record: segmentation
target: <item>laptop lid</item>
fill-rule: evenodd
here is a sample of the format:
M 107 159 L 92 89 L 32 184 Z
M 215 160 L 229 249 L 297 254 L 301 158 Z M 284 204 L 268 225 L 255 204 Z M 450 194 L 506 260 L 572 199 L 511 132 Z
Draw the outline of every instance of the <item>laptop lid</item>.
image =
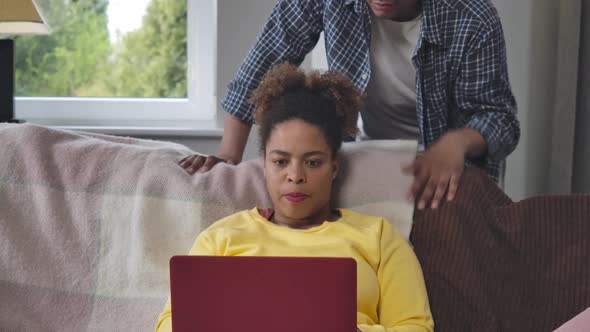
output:
M 202 256 L 173 256 L 170 261 L 172 319 L 173 331 L 221 332 L 356 332 L 356 262 L 351 258 L 293 257 Z

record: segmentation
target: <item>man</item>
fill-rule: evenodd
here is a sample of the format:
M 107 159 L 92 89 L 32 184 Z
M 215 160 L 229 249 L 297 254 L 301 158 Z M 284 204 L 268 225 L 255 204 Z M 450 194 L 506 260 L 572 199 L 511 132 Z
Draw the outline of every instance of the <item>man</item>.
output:
M 226 111 L 223 139 L 217 156 L 189 156 L 178 162 L 189 172 L 206 171 L 219 162 L 238 163 L 241 159 L 253 120 L 248 98 L 268 69 L 276 63 L 289 62 L 299 65 L 316 44 L 321 32 L 325 35 L 327 60 L 330 69 L 344 73 L 367 95 L 366 108 L 361 114 L 365 133 L 372 139 L 417 139 L 425 149 L 405 171 L 415 176 L 409 197 L 417 201 L 417 208 L 422 209 L 429 205 L 436 209 L 444 197 L 449 201 L 453 199 L 465 164 L 479 166 L 497 181 L 503 174 L 505 158 L 516 148 L 520 134 L 515 102 L 508 78 L 504 37 L 497 11 L 488 0 L 279 0 L 259 37 L 229 87 L 223 106 Z

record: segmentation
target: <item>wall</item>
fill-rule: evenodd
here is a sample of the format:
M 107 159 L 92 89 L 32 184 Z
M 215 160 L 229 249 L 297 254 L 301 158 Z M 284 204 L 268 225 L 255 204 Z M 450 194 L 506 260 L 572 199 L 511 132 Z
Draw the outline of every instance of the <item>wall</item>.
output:
M 521 140 L 515 152 L 509 157 L 505 185 L 506 192 L 515 200 L 546 192 L 548 184 L 549 164 L 551 140 L 551 122 L 554 104 L 555 89 L 558 23 L 559 19 L 559 2 L 554 0 L 493 0 L 498 10 L 503 23 L 507 47 L 510 79 L 519 109 L 518 117 L 521 122 Z
M 576 142 L 574 156 L 574 172 L 573 176 L 574 180 L 573 187 L 573 192 L 584 193 L 590 193 L 590 129 L 590 112 L 588 111 L 590 108 L 590 60 L 590 30 L 590 4 L 585 0 L 582 3 L 581 47 L 579 56 L 580 60 L 578 88 L 578 111 L 576 115 Z

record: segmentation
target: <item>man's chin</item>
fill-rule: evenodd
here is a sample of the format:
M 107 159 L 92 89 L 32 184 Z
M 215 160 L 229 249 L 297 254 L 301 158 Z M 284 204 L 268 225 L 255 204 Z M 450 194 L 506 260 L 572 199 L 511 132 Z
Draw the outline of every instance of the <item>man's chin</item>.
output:
M 388 12 L 383 12 L 375 13 L 375 17 L 376 17 L 380 19 L 397 21 L 401 21 L 401 19 L 396 14 Z

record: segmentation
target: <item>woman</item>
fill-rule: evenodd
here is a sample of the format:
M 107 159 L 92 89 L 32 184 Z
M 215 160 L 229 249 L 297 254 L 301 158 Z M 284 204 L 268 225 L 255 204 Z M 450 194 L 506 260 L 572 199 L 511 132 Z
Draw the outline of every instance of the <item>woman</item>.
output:
M 261 152 L 264 158 L 264 172 L 267 188 L 273 204 L 272 208 L 243 211 L 218 221 L 199 235 L 190 251 L 190 255 L 310 256 L 353 257 L 357 263 L 357 322 L 359 331 L 367 332 L 388 331 L 411 331 L 420 332 L 433 331 L 433 323 L 421 269 L 411 247 L 391 226 L 384 218 L 365 215 L 345 209 L 334 209 L 330 203 L 332 183 L 338 172 L 337 154 L 344 138 L 356 134 L 357 111 L 361 106 L 361 95 L 347 79 L 336 73 L 314 73 L 307 75 L 294 66 L 286 64 L 275 67 L 269 72 L 250 100 L 256 106 L 255 115 L 259 128 Z M 157 331 L 170 331 L 172 312 L 168 303 L 158 322 Z

